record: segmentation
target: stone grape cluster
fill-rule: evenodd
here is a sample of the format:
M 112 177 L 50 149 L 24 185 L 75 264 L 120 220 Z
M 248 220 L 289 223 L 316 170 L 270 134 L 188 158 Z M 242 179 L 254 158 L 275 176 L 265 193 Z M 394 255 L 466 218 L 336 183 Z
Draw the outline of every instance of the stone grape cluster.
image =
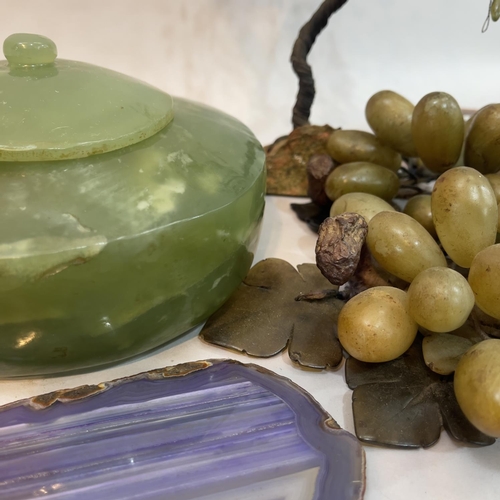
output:
M 394 91 L 381 91 L 370 98 L 366 106 L 366 119 L 374 133 L 340 129 L 333 132 L 328 142 L 328 152 L 338 165 L 326 179 L 325 192 L 332 201 L 330 217 L 350 211 L 362 215 L 368 224 L 366 245 L 375 261 L 385 272 L 407 284 L 401 287 L 381 286 L 369 288 L 350 299 L 340 313 L 338 324 L 339 339 L 347 352 L 361 361 L 382 362 L 395 359 L 410 347 L 419 329 L 429 333 L 451 332 L 462 327 L 475 307 L 494 321 L 500 320 L 500 244 L 498 244 L 500 188 L 500 104 L 491 104 L 479 110 L 466 121 L 457 100 L 445 92 L 433 92 L 423 97 L 416 106 Z M 462 410 L 472 423 L 486 434 L 500 438 L 500 338 L 477 343 L 462 356 L 455 373 L 455 392 Z M 395 209 L 393 200 L 400 186 L 398 172 L 404 159 L 409 158 L 422 169 L 437 176 L 431 194 L 419 194 L 409 199 L 402 212 Z

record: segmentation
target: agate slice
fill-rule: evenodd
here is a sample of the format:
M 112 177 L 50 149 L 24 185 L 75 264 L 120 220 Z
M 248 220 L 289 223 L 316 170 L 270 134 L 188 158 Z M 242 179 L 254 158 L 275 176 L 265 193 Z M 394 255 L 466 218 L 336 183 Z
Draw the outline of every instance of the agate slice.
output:
M 111 500 L 137 498 L 145 499 L 262 500 L 357 500 L 363 497 L 365 485 L 364 471 L 365 463 L 364 452 L 355 437 L 340 428 L 312 397 L 290 381 L 254 365 L 243 365 L 233 361 L 216 360 L 188 363 L 102 384 L 60 391 L 10 404 L 0 410 L 0 492 L 11 500 L 48 496 L 55 499 L 86 498 Z

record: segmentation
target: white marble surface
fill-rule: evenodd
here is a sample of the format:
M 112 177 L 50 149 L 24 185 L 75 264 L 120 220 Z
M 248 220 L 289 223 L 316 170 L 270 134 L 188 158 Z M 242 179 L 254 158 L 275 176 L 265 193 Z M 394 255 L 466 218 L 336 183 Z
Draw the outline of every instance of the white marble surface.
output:
M 60 57 L 91 62 L 133 75 L 177 95 L 204 102 L 233 114 L 251 127 L 264 144 L 289 131 L 291 109 L 298 85 L 287 60 L 298 28 L 319 4 L 319 0 L 23 0 L 1 0 L 1 39 L 14 32 L 33 32 L 47 35 L 57 43 Z M 363 107 L 370 95 L 384 87 L 399 91 L 415 102 L 426 92 L 441 90 L 453 93 L 463 107 L 474 108 L 500 100 L 498 49 L 500 41 L 500 25 L 491 24 L 487 33 L 480 34 L 489 0 L 350 0 L 320 37 L 310 56 L 318 91 L 312 114 L 313 123 L 365 129 Z M 455 444 L 444 433 L 437 445 L 428 450 L 406 451 L 367 447 L 367 500 L 471 500 L 497 500 L 500 496 L 500 443 L 483 449 Z M 295 368 L 284 354 L 268 360 L 255 360 L 201 343 L 194 330 L 160 351 L 115 367 L 83 375 L 0 382 L 0 404 L 61 388 L 100 382 L 190 360 L 230 356 L 244 362 L 254 361 L 289 378 L 308 390 L 343 427 L 353 432 L 350 392 L 344 382 L 343 371 L 318 373 Z M 281 257 L 295 264 L 313 261 L 315 237 L 306 226 L 298 222 L 289 208 L 290 199 L 273 197 L 268 199 L 262 235 L 256 258 Z
M 428 450 L 395 450 L 365 446 L 367 461 L 367 481 L 366 500 L 498 500 L 500 493 L 500 441 L 491 447 L 477 448 L 455 443 L 443 432 L 439 442 Z M 351 392 L 345 384 L 343 370 L 318 372 L 300 369 L 291 363 L 286 353 L 269 359 L 251 358 L 206 344 L 197 338 L 198 328 L 166 347 L 139 359 L 121 364 L 115 367 L 86 374 L 40 379 L 8 380 L 0 381 L 0 404 L 62 388 L 69 388 L 84 384 L 92 384 L 187 361 L 211 358 L 232 358 L 244 362 L 254 362 L 290 379 L 309 391 L 343 428 L 354 432 L 351 408 Z M 284 258 L 295 265 L 314 261 L 315 235 L 303 224 L 299 222 L 289 207 L 290 202 L 300 200 L 283 197 L 268 197 L 261 238 L 255 260 L 270 257 Z

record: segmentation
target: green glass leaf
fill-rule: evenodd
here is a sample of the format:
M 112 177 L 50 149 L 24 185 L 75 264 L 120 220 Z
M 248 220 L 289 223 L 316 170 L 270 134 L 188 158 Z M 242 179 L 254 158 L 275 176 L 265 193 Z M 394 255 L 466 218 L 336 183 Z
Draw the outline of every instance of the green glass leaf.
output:
M 464 353 L 473 345 L 491 336 L 495 337 L 499 335 L 499 321 L 485 314 L 476 306 L 467 320 L 462 326 L 457 329 L 447 333 L 434 333 L 421 328 L 421 332 L 425 335 L 422 345 L 424 359 L 427 366 L 433 371 L 442 375 L 448 375 L 454 372 L 457 364 Z
M 329 292 L 336 292 L 337 288 L 330 284 L 314 264 L 299 264 L 298 270 L 282 259 L 266 259 L 256 264 L 249 272 L 243 283 L 225 304 L 214 314 L 210 317 L 200 334 L 201 338 L 207 342 L 223 347 L 234 349 L 258 357 L 269 357 L 277 354 L 287 347 L 291 359 L 300 365 L 315 368 L 335 368 L 342 362 L 342 351 L 336 335 L 335 325 L 343 302 L 333 297 Z M 308 294 L 326 290 L 313 300 L 307 300 Z
M 470 340 L 452 334 L 444 333 L 437 333 L 424 338 L 422 346 L 424 359 L 427 366 L 436 373 L 444 375 L 448 375 L 454 372 L 459 361 L 462 356 L 473 344 Z
M 439 439 L 441 430 L 443 426 L 454 439 L 482 446 L 494 444 L 495 440 L 477 430 L 465 417 L 459 407 L 454 394 L 452 377 L 443 377 L 433 372 L 425 365 L 422 354 L 422 338 L 419 334 L 413 345 L 403 356 L 386 363 L 363 363 L 351 357 L 346 361 L 346 380 L 353 393 L 352 397 L 354 422 L 357 437 L 363 442 L 392 447 L 410 448 L 429 447 Z
M 480 329 L 482 333 L 494 338 L 500 338 L 500 320 L 499 320 L 488 315 L 475 306 L 472 313 L 472 316 L 475 322 L 475 328 Z M 476 342 L 486 339 L 481 337 L 476 340 Z

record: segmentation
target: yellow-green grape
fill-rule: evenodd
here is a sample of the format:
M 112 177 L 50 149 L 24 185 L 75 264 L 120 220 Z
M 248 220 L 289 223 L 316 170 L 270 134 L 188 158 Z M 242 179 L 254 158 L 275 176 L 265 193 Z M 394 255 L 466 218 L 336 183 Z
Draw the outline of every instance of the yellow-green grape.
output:
M 466 140 L 465 140 L 473 122 L 475 115 L 478 111 L 475 112 L 475 113 L 469 116 L 467 120 L 465 120 L 464 135 L 464 140 L 462 146 L 460 155 L 458 160 L 457 161 L 456 165 L 465 165 L 465 159 L 464 161 L 465 151 L 465 146 Z
M 349 354 L 360 361 L 369 362 L 383 362 L 392 360 L 403 354 L 411 345 L 416 335 L 418 327 L 416 323 L 409 314 L 407 297 L 405 292 L 397 288 L 382 286 L 384 287 L 374 287 L 364 291 L 349 300 L 340 312 L 338 320 L 338 334 L 341 344 Z
M 498 223 L 498 209 L 494 192 L 487 178 L 476 170 L 468 167 L 456 167 L 442 174 L 436 181 L 431 198 L 431 206 L 434 224 L 441 244 L 452 260 L 461 267 L 469 268 L 476 254 L 483 249 L 495 243 Z
M 385 211 L 396 211 L 390 204 L 378 197 L 367 193 L 348 193 L 338 198 L 333 204 L 330 210 L 330 216 L 334 217 L 343 213 L 348 212 L 358 213 L 359 215 L 363 216 L 367 223 L 378 213 Z
M 460 156 L 464 137 L 464 121 L 462 112 L 456 100 L 451 96 L 443 92 L 433 92 L 423 97 L 415 107 L 412 120 L 412 137 L 419 156 L 430 170 L 437 172 L 443 172 L 455 165 Z
M 431 205 L 431 195 L 424 194 L 414 196 L 408 200 L 403 212 L 416 220 L 430 233 L 433 238 L 437 238 L 437 234 L 433 223 Z
M 490 174 L 486 174 L 486 178 L 487 178 L 492 188 L 496 198 L 497 202 L 497 204 L 500 203 L 500 173 L 492 173 Z
M 474 116 L 465 141 L 464 160 L 466 165 L 479 171 L 484 174 L 490 173 L 494 173 L 500 170 L 500 104 L 491 104 L 479 110 Z
M 382 268 L 403 280 L 410 282 L 421 272 L 430 267 L 446 267 L 447 263 L 444 255 L 436 242 L 425 228 L 409 215 L 393 211 L 395 212 L 382 212 L 376 215 L 370 220 L 368 233 L 366 241 L 370 251 Z
M 471 264 L 468 279 L 470 285 L 474 293 L 477 306 L 487 314 L 497 319 L 500 319 L 500 244 L 495 244 L 484 249 L 477 254 Z
M 457 271 L 444 267 L 432 267 L 418 274 L 412 282 L 408 290 L 409 310 L 412 317 L 419 325 L 433 332 L 441 333 L 449 332 L 458 328 L 464 324 L 472 310 L 475 300 L 474 294 L 466 279 Z
M 500 437 L 500 339 L 492 339 L 480 342 L 469 349 L 462 357 L 456 369 L 454 379 L 454 388 L 456 397 L 460 407 L 467 418 L 475 427 L 484 433 L 493 437 Z
M 490 10 L 490 14 L 493 21 L 496 22 L 500 17 L 500 0 L 493 0 L 491 3 Z
M 414 105 L 404 97 L 392 91 L 385 90 L 376 93 L 368 100 L 365 111 L 366 118 L 369 125 L 381 142 L 406 156 L 413 157 L 418 156 L 412 139 L 411 126 Z
M 375 164 L 367 162 L 353 162 L 345 164 L 339 166 L 332 171 L 328 177 L 325 184 L 325 191 L 327 195 L 331 200 L 335 200 L 345 194 L 355 192 L 362 192 L 372 194 L 389 201 L 395 196 L 399 188 L 400 183 L 397 174 L 385 167 Z
M 328 152 L 332 158 L 341 164 L 362 161 L 374 163 L 386 167 L 395 172 L 400 168 L 402 159 L 401 155 L 387 146 L 383 145 L 374 135 L 366 132 L 353 130 L 336 130 L 330 136 L 327 145 Z

